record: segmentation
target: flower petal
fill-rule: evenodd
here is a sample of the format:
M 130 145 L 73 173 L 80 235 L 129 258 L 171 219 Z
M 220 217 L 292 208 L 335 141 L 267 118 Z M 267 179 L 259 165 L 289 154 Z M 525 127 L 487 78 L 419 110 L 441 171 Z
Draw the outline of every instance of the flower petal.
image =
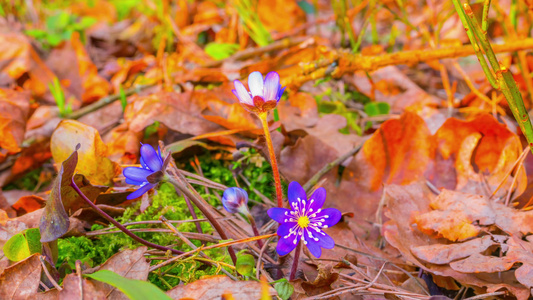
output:
M 127 200 L 130 200 L 135 199 L 141 196 L 145 193 L 151 189 L 156 185 L 148 183 L 138 189 L 127 196 Z
M 123 171 L 123 175 L 131 180 L 142 182 L 147 182 L 146 177 L 153 173 L 152 171 L 137 167 L 125 167 Z
M 284 213 L 289 212 L 289 209 L 274 207 L 276 208 L 270 208 L 267 212 L 268 215 L 275 221 L 279 223 L 284 223 L 287 217 Z
M 266 101 L 271 100 L 278 100 L 279 98 L 277 97 L 279 92 L 280 84 L 280 78 L 278 73 L 276 72 L 270 72 L 266 75 L 264 83 L 264 98 Z
M 299 207 L 298 199 L 305 200 L 307 200 L 307 197 L 305 191 L 302 187 L 298 182 L 293 181 L 289 184 L 288 189 L 288 194 L 287 192 L 289 202 L 294 211 L 295 207 Z
M 317 189 L 316 189 L 310 197 L 309 200 L 309 206 L 308 208 L 313 210 L 310 212 L 317 212 L 324 204 L 326 197 L 326 192 L 325 188 L 321 187 Z
M 129 178 L 125 178 L 127 179 L 125 180 L 127 184 L 135 185 L 139 185 L 139 186 L 143 184 L 145 182 L 137 181 L 133 180 Z
M 144 161 L 145 160 L 141 157 L 143 156 L 140 157 L 140 162 L 141 166 L 145 169 L 149 169 L 149 168 Z
M 316 257 L 319 258 L 322 252 L 321 248 L 331 249 L 335 246 L 335 242 L 331 237 L 321 230 L 318 232 L 308 227 L 304 233 L 304 239 L 307 243 L 306 245 L 311 253 Z
M 297 225 L 297 222 L 285 222 L 287 223 L 283 223 L 278 227 L 277 234 L 281 237 L 283 237 L 289 235 L 290 231 L 290 229 L 295 228 L 293 227 Z
M 149 167 L 152 172 L 155 172 L 161 170 L 162 166 L 162 161 L 160 156 L 151 145 L 147 144 L 143 144 L 140 150 L 140 154 L 143 159 L 144 163 Z
M 263 87 L 264 83 L 263 81 L 263 77 L 261 73 L 257 71 L 255 71 L 250 74 L 248 78 L 248 85 L 250 89 L 251 95 L 252 93 L 252 98 L 256 96 L 264 97 L 263 96 Z
M 280 102 L 279 101 L 284 92 L 286 88 L 287 87 L 283 87 L 283 89 L 280 84 L 279 87 L 279 91 L 277 95 L 276 100 L 276 101 Z
M 322 224 L 328 226 L 324 228 L 328 228 L 331 227 L 338 223 L 342 216 L 342 214 L 338 209 L 332 208 L 327 208 L 323 210 L 316 214 L 316 217 L 312 218 L 312 222 L 314 220 L 323 220 L 321 219 L 325 220 L 321 222 Z
M 235 89 L 233 93 L 236 95 L 240 103 L 241 102 L 249 105 L 253 105 L 252 99 L 250 95 L 244 86 L 239 80 L 235 80 L 234 83 Z
M 286 255 L 292 251 L 297 245 L 300 241 L 300 238 L 298 238 L 297 242 L 293 244 L 294 238 L 290 238 L 284 239 L 284 238 L 280 236 L 278 242 L 276 249 L 277 252 L 279 256 L 282 256 Z

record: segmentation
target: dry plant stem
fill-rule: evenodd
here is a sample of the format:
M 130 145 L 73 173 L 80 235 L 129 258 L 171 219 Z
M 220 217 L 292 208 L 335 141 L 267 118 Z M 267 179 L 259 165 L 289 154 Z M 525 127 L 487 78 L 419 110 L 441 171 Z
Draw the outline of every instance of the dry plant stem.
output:
M 475 51 L 470 44 L 464 46 L 433 49 L 426 49 L 397 52 L 399 53 L 384 54 L 373 56 L 366 56 L 359 54 L 354 54 L 343 51 L 333 50 L 326 50 L 325 56 L 333 57 L 319 61 L 309 62 L 310 67 L 304 68 L 301 73 L 288 78 L 282 79 L 281 85 L 298 86 L 308 81 L 322 78 L 326 75 L 330 74 L 335 78 L 339 78 L 344 74 L 352 73 L 356 71 L 365 71 L 370 72 L 385 67 L 395 65 L 412 65 L 417 63 L 442 59 L 462 57 L 473 55 Z M 533 47 L 533 38 L 527 38 L 503 44 L 497 44 L 492 46 L 494 53 L 501 53 L 532 49 Z M 334 63 L 339 66 L 332 73 L 327 69 Z
M 246 216 L 250 222 L 251 226 L 255 236 L 260 236 L 260 234 L 256 225 L 255 221 L 253 217 L 249 212 Z M 263 244 L 262 240 L 257 240 L 257 242 L 259 249 L 263 248 Z
M 49 272 L 47 268 L 44 259 L 45 261 L 45 257 L 44 256 L 40 256 L 39 259 L 43 268 L 45 274 L 48 279 L 52 284 L 58 291 L 62 291 L 63 290 L 59 285 L 53 278 Z
M 160 220 L 174 233 L 186 244 L 194 250 L 195 250 L 199 247 L 197 247 L 188 239 L 175 227 L 163 216 L 160 216 Z M 239 280 L 236 278 L 228 272 L 225 269 L 221 268 L 221 271 L 232 279 L 235 280 Z M 210 257 L 203 252 L 198 253 L 204 258 L 209 259 L 207 260 L 212 260 Z
M 304 241 L 299 241 L 298 245 L 296 247 L 294 255 L 294 258 L 290 273 L 289 280 L 290 281 L 294 280 L 296 277 L 297 270 L 301 251 L 301 246 L 303 242 Z
M 184 199 L 189 210 L 193 219 L 197 219 L 197 216 L 193 206 L 192 205 L 188 197 L 184 195 Z M 203 232 L 202 228 L 200 223 L 196 222 L 195 225 L 197 229 L 198 233 L 202 234 Z M 178 191 L 177 191 L 178 193 L 180 192 Z
M 364 141 L 359 144 L 352 149 L 335 160 L 331 162 L 326 165 L 314 175 L 303 185 L 304 190 L 307 192 L 318 182 L 321 177 L 327 173 L 332 169 L 342 163 L 350 157 L 354 155 L 361 149 L 365 142 L 370 136 L 364 138 Z
M 179 171 L 177 171 L 176 177 L 172 176 L 172 175 L 168 177 L 168 181 L 175 186 L 175 188 L 183 193 L 185 197 L 189 197 L 209 221 L 214 228 L 223 240 L 227 240 L 228 238 L 225 232 L 216 219 L 211 213 L 204 205 L 201 200 L 196 197 L 182 181 L 179 177 Z M 234 251 L 232 247 L 228 247 L 228 251 L 231 257 L 235 266 L 237 258 Z
M 115 95 L 111 95 L 103 98 L 93 103 L 82 108 L 67 115 L 64 119 L 78 119 L 85 115 L 86 115 L 99 109 L 120 99 L 120 93 Z M 124 91 L 124 94 L 127 96 L 138 93 L 143 90 L 154 85 L 139 85 L 135 87 Z
M 165 266 L 174 262 L 180 259 L 204 250 L 208 250 L 216 248 L 229 247 L 229 246 L 239 244 L 251 242 L 261 239 L 265 239 L 270 238 L 276 235 L 276 233 L 265 235 L 260 236 L 248 238 L 232 241 L 222 243 L 208 246 L 204 247 L 200 247 L 194 250 L 189 251 L 176 256 L 160 264 L 151 267 L 150 272 Z
M 268 149 L 275 182 L 277 201 L 278 207 L 283 208 L 283 198 L 281 181 L 279 173 L 277 161 L 274 150 L 270 133 L 267 119 L 268 113 L 264 112 L 266 113 L 261 113 L 257 114 L 262 123 L 265 135 L 265 138 Z
M 175 254 L 182 254 L 183 252 L 178 250 L 166 247 L 156 244 L 147 241 L 137 236 L 130 231 L 125 227 L 103 211 L 98 207 L 90 200 L 86 197 L 76 184 L 73 177 L 70 184 L 85 202 L 99 214 L 131 238 L 140 243 L 149 247 L 157 249 L 164 251 L 170 251 Z
M 256 267 L 256 278 L 259 278 L 260 274 L 259 274 L 260 272 L 261 262 L 263 255 L 266 250 L 268 245 L 272 239 L 273 238 L 268 238 L 265 242 L 263 247 L 261 249 L 259 253 L 257 262 Z

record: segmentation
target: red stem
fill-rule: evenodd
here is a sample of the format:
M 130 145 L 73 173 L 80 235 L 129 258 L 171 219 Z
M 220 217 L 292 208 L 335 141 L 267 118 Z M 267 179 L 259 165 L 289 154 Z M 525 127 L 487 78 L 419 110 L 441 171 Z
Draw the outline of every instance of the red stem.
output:
M 301 250 L 301 244 L 304 242 L 300 241 L 299 242 L 295 250 L 294 258 L 293 263 L 290 274 L 289 281 L 291 281 L 295 279 L 298 265 L 299 261 L 299 258 Z
M 140 243 L 149 247 L 164 251 L 170 251 L 175 254 L 183 254 L 184 252 L 171 248 L 152 243 L 141 238 L 137 236 L 130 231 L 124 226 L 118 222 L 98 207 L 89 199 L 86 197 L 76 184 L 73 177 L 71 180 L 71 185 L 77 193 L 81 196 L 83 200 L 103 217 L 131 238 Z
M 194 208 L 191 203 L 187 196 L 183 195 L 187 206 L 190 212 L 193 219 L 198 219 L 195 211 Z M 201 224 L 197 222 L 195 222 L 195 223 L 198 233 L 203 234 L 203 231 L 201 227 Z

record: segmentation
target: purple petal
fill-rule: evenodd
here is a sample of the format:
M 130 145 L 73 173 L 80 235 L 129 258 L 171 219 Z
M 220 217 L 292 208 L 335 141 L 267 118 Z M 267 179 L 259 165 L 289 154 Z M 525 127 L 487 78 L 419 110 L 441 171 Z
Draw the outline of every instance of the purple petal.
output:
M 133 180 L 129 178 L 125 178 L 127 179 L 125 180 L 127 184 L 135 185 L 139 185 L 139 186 L 143 184 L 145 182 L 137 181 Z
M 313 193 L 309 199 L 309 209 L 313 210 L 309 212 L 317 212 L 324 204 L 326 197 L 326 191 L 323 187 L 319 187 L 321 188 L 316 189 Z
M 307 200 L 307 197 L 305 191 L 302 187 L 298 182 L 293 181 L 289 184 L 288 189 L 288 194 L 287 192 L 289 202 L 293 210 L 299 205 L 298 200 L 298 198 L 302 200 Z
M 141 187 L 127 196 L 127 200 L 130 200 L 135 199 L 141 196 L 145 193 L 151 189 L 156 185 L 154 184 L 147 183 L 147 184 Z
M 291 237 L 286 239 L 280 236 L 278 242 L 276 249 L 277 252 L 279 256 L 283 256 L 286 255 L 292 251 L 297 245 L 300 242 L 300 238 L 298 238 L 296 244 L 293 242 L 295 238 Z
M 253 103 L 252 99 L 250 95 L 244 86 L 239 80 L 235 80 L 234 83 L 235 88 L 234 93 L 237 97 L 240 103 L 241 102 L 249 105 L 253 105 Z
M 279 87 L 279 91 L 277 95 L 276 101 L 278 101 L 278 103 L 280 99 L 286 88 L 286 87 L 281 88 L 281 84 Z
M 283 237 L 289 235 L 290 231 L 293 227 L 297 225 L 297 222 L 285 222 L 287 223 L 283 223 L 278 227 L 277 234 L 281 237 Z
M 141 155 L 140 162 L 142 167 L 146 169 L 150 169 L 149 168 L 144 161 Z
M 284 223 L 284 220 L 288 217 L 284 214 L 290 210 L 283 208 L 279 208 L 275 207 L 277 208 L 270 208 L 267 212 L 268 215 L 275 221 L 279 223 Z
M 276 72 L 270 72 L 266 75 L 264 83 L 264 98 L 266 101 L 271 100 L 278 100 L 279 98 L 277 97 L 279 92 L 280 84 L 280 78 L 278 73 Z
M 263 77 L 261 73 L 257 71 L 255 71 L 250 74 L 248 78 L 248 85 L 250 89 L 251 95 L 252 93 L 252 98 L 256 96 L 264 97 L 263 96 Z
M 143 144 L 141 147 L 140 152 L 141 157 L 142 157 L 144 162 L 150 169 L 153 172 L 161 170 L 162 167 L 162 163 L 161 158 L 159 155 L 151 145 L 147 144 Z
M 131 180 L 137 181 L 140 182 L 147 182 L 146 177 L 153 173 L 152 171 L 137 167 L 125 167 L 123 171 L 123 175 Z
M 321 256 L 321 248 L 332 249 L 335 245 L 334 241 L 331 237 L 321 230 L 318 231 L 318 232 L 308 227 L 304 233 L 304 239 L 307 243 L 306 245 L 311 253 L 318 258 Z
M 323 210 L 316 214 L 316 216 L 311 219 L 311 222 L 320 221 L 322 224 L 328 226 L 325 228 L 331 227 L 338 223 L 342 216 L 342 214 L 338 209 L 332 208 L 327 208 Z

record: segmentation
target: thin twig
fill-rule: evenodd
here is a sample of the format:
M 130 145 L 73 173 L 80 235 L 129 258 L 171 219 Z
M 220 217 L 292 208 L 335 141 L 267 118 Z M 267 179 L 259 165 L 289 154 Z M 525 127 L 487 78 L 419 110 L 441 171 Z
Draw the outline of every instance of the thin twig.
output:
M 369 136 L 364 138 L 364 140 L 352 149 L 335 160 L 331 162 L 326 165 L 308 180 L 303 186 L 305 191 L 309 191 L 318 181 L 321 177 L 327 173 L 332 169 L 342 163 L 350 157 L 356 154 L 363 146 L 365 141 L 371 137 Z
M 43 268 L 45 274 L 48 279 L 52 284 L 58 291 L 62 291 L 63 289 L 53 278 L 49 272 L 47 267 L 44 261 L 45 256 L 39 256 L 39 259 Z
M 259 278 L 260 274 L 259 276 L 260 270 L 261 262 L 263 254 L 266 250 L 268 246 L 268 245 L 273 238 L 274 237 L 271 237 L 267 239 L 264 244 L 260 251 L 258 256 L 258 260 L 256 266 L 256 278 Z
M 263 239 L 272 237 L 276 235 L 275 233 L 273 234 L 263 235 L 263 236 L 247 238 L 228 242 L 212 245 L 204 247 L 200 247 L 196 249 L 176 256 L 160 264 L 151 267 L 150 272 L 165 266 L 174 262 L 182 258 L 196 253 L 200 251 L 212 249 L 216 248 L 227 247 L 238 244 L 255 241 L 259 239 Z
M 190 247 L 195 250 L 198 248 L 188 239 L 184 236 L 182 232 L 181 232 L 169 222 L 168 221 L 164 216 L 160 216 L 160 220 L 185 243 Z M 237 280 L 237 278 L 236 278 L 228 272 L 225 269 L 221 268 L 221 271 L 228 276 L 233 280 Z M 211 258 L 202 251 L 198 253 L 203 257 L 209 260 L 213 260 Z
M 83 280 L 81 266 L 81 262 L 80 260 L 76 260 L 75 264 L 76 270 L 76 274 L 78 275 L 79 279 L 80 298 L 80 300 L 82 300 L 84 299 L 83 286 Z

